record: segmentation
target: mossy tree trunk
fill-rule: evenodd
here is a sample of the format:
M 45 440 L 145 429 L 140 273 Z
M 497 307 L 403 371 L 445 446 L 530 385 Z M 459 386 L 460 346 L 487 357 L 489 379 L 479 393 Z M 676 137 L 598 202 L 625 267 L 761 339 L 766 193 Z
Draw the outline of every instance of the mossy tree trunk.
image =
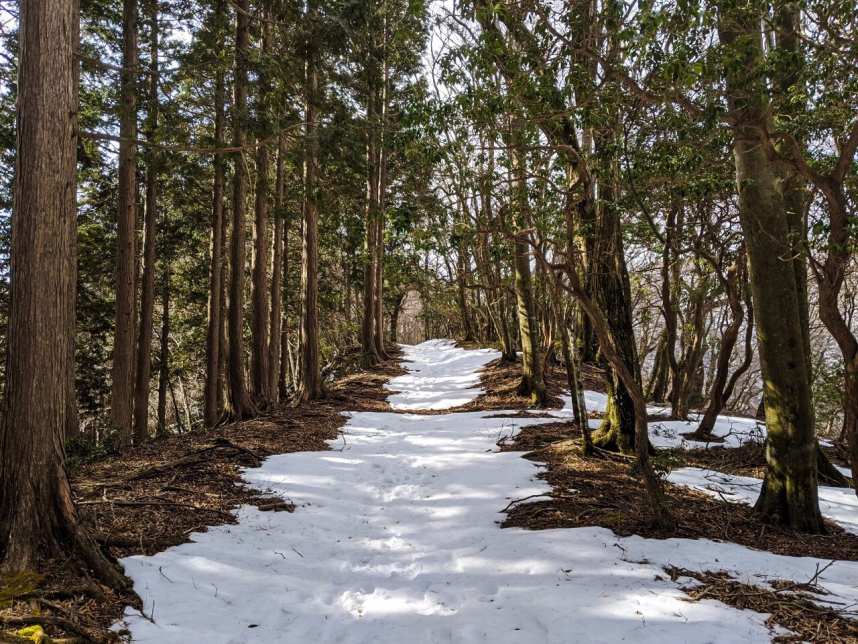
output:
M 760 73 L 763 55 L 759 25 L 766 5 L 755 0 L 740 0 L 720 8 L 718 31 L 722 41 L 737 62 L 726 71 L 727 90 L 735 140 L 734 147 L 741 224 L 744 232 L 757 325 L 757 333 L 768 435 L 766 445 L 767 466 L 760 495 L 755 505 L 756 513 L 767 520 L 810 533 L 823 533 L 824 528 L 818 502 L 816 438 L 814 434 L 811 384 L 805 340 L 806 324 L 802 309 L 802 286 L 793 263 L 782 258 L 798 256 L 791 241 L 791 227 L 782 189 L 779 170 L 767 154 L 763 137 L 772 130 L 763 78 Z
M 518 395 L 529 398 L 534 407 L 544 407 L 549 401 L 543 377 L 538 324 L 534 299 L 529 244 L 525 237 L 528 224 L 528 211 L 525 161 L 520 131 L 514 131 L 510 138 L 512 144 L 509 151 L 512 169 L 512 196 L 513 222 L 515 228 L 513 240 L 513 263 L 515 275 L 515 287 L 522 354 L 522 378 L 517 390 Z
M 598 209 L 598 222 L 594 255 L 595 265 L 591 272 L 593 300 L 604 317 L 611 344 L 615 351 L 637 383 L 641 383 L 640 369 L 631 311 L 631 296 L 629 278 L 625 260 L 620 220 L 606 188 Z M 615 369 L 611 368 L 607 372 L 606 384 L 608 400 L 605 416 L 602 424 L 593 437 L 594 444 L 600 448 L 634 455 L 636 446 L 635 403 Z

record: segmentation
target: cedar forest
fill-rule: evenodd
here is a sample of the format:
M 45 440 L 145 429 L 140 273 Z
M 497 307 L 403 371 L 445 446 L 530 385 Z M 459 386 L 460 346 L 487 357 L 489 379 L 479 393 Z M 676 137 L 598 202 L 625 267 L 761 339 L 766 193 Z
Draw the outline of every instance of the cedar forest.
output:
M 4 0 L 0 7 L 0 382 L 4 402 L 0 452 L 0 642 L 111 641 L 110 622 L 127 610 L 147 610 L 137 579 L 116 558 L 154 554 L 219 520 L 234 523 L 244 497 L 214 506 L 205 468 L 217 468 L 233 485 L 268 456 L 347 445 L 344 414 L 386 405 L 384 383 L 408 371 L 415 347 L 439 337 L 457 341 L 457 351 L 493 351 L 469 411 L 510 410 L 534 418 L 568 411 L 561 431 L 519 448 L 545 455 L 554 511 L 569 523 L 543 524 L 545 514 L 506 507 L 512 524 L 530 528 L 599 526 L 648 538 L 710 538 L 791 555 L 858 561 L 858 536 L 827 515 L 821 490 L 831 488 L 852 504 L 858 467 L 858 326 L 855 228 L 858 197 L 858 11 L 853 0 L 500 0 L 363 0 Z M 688 513 L 716 503 L 705 490 L 681 491 L 669 472 L 716 454 L 733 454 L 729 474 L 751 474 L 759 488 L 747 505 L 720 503 L 733 517 L 720 532 L 692 532 Z M 551 477 L 586 477 L 592 469 L 595 485 L 640 502 L 636 523 L 617 527 L 606 511 L 576 510 Z M 815 641 L 858 641 L 854 619 L 831 607 L 804 614 L 801 628 L 768 605 L 778 624 Z M 210 508 L 171 542 L 144 532 L 178 509 Z M 730 450 L 725 417 L 752 423 L 764 437 Z M 658 420 L 684 426 L 680 447 L 656 442 Z M 289 430 L 314 433 L 314 444 L 272 447 Z M 795 548 L 732 535 L 776 533 Z M 806 634 L 824 622 L 831 639 Z M 304 512 L 290 501 L 274 509 Z

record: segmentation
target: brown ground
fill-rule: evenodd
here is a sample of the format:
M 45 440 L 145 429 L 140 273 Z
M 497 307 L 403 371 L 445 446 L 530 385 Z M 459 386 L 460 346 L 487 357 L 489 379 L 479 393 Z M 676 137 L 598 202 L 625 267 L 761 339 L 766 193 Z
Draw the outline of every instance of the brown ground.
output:
M 554 500 L 521 504 L 511 508 L 504 526 L 516 526 L 531 529 L 595 526 L 609 528 L 620 536 L 637 535 L 652 538 L 702 538 L 732 542 L 785 555 L 858 561 L 858 537 L 845 532 L 833 523 L 828 523 L 829 535 L 807 535 L 788 529 L 761 524 L 751 518 L 751 507 L 722 501 L 683 487 L 666 484 L 667 499 L 676 522 L 676 530 L 666 531 L 653 526 L 642 484 L 635 475 L 634 459 L 605 452 L 585 458 L 580 455 L 580 433 L 573 423 L 559 422 L 522 428 L 512 443 L 501 446 L 503 451 L 526 451 L 525 458 L 546 464 L 547 469 L 537 476 L 548 481 L 556 491 Z M 667 460 L 668 454 L 655 457 L 656 465 L 677 467 L 684 464 Z
M 405 371 L 392 361 L 370 370 L 340 377 L 332 387 L 333 399 L 295 407 L 282 405 L 254 419 L 158 440 L 80 468 L 72 477 L 72 487 L 82 521 L 90 527 L 113 556 L 148 555 L 188 540 L 189 533 L 206 531 L 207 527 L 236 522 L 230 511 L 246 503 L 267 511 L 293 511 L 295 507 L 240 485 L 242 467 L 255 467 L 268 455 L 331 449 L 325 441 L 336 439 L 346 418 L 339 413 L 344 410 L 388 411 L 384 383 Z M 83 641 L 109 641 L 117 637 L 107 630 L 121 616 L 128 601 L 64 568 L 60 562 L 49 567 L 45 579 L 5 579 L 0 588 L 0 622 L 5 622 L 7 632 L 24 627 L 15 620 L 31 619 L 36 612 L 41 612 L 38 622 L 55 638 L 79 637 Z M 0 629 L 0 643 L 5 644 L 7 635 Z
M 512 362 L 496 359 L 485 366 L 481 373 L 481 387 L 485 392 L 469 403 L 453 411 L 528 409 L 532 407 L 529 398 L 518 396 L 515 391 L 521 379 L 521 361 Z M 550 400 L 549 409 L 560 409 L 563 405 L 560 396 L 568 391 L 565 367 L 552 361 L 543 375 Z M 582 368 L 582 379 L 585 389 L 605 392 L 603 371 L 593 365 L 585 364 Z

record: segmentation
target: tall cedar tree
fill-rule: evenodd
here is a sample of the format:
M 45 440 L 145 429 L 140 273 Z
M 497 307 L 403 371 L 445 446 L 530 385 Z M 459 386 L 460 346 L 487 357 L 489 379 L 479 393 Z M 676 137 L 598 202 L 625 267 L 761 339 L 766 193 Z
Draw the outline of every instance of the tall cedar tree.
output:
M 78 521 L 67 476 L 63 446 L 73 397 L 76 259 L 78 64 L 75 56 L 79 42 L 79 6 L 76 0 L 57 0 L 53 3 L 30 1 L 20 3 L 20 48 L 16 167 L 12 224 L 11 267 L 11 314 L 9 319 L 5 409 L 0 441 L 0 571 L 36 570 L 46 558 L 64 559 L 72 556 L 92 571 L 100 581 L 118 590 L 129 585 L 119 568 L 105 557 L 87 530 Z

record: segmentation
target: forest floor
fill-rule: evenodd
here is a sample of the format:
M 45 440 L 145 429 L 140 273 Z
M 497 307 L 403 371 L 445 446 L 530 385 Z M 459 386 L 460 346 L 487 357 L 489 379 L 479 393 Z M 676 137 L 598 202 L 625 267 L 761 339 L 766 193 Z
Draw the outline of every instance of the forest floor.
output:
M 820 488 L 821 507 L 828 520 L 829 535 L 809 536 L 756 523 L 750 512 L 763 461 L 760 441 L 764 431 L 753 420 L 722 417 L 715 429 L 721 442 L 696 443 L 683 436 L 696 428 L 693 422 L 669 421 L 663 408 L 651 408 L 651 435 L 677 526 L 670 534 L 653 529 L 632 461 L 616 454 L 581 458 L 562 369 L 551 367 L 546 378 L 555 408 L 531 412 L 514 391 L 520 367 L 498 361 L 494 350 L 464 350 L 444 341 L 405 348 L 401 366 L 393 362 L 337 379 L 332 389 L 343 398 L 301 407 L 279 407 L 256 419 L 164 439 L 78 469 L 73 486 L 83 517 L 122 562 L 144 604 L 136 608 L 98 588 L 71 588 L 74 581 L 60 569 L 28 596 L 7 604 L 0 618 L 37 611 L 77 624 L 77 632 L 54 622 L 53 632 L 101 639 L 109 633 L 150 643 L 331 642 L 594 642 L 773 641 L 858 642 L 854 610 L 858 600 L 858 500 L 850 489 Z M 600 371 L 587 367 L 584 376 L 592 427 L 598 426 L 605 401 Z

